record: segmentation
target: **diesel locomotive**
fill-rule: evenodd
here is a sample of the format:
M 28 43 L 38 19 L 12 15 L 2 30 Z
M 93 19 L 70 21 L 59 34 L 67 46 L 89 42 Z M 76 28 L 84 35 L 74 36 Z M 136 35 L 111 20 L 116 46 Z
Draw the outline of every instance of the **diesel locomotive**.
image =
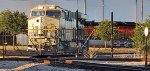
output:
M 38 49 L 42 50 L 41 49 L 51 50 L 52 49 L 58 52 L 68 52 L 75 53 L 78 47 L 79 52 L 81 50 L 83 50 L 82 46 L 84 43 L 83 30 L 83 26 L 82 21 L 87 19 L 85 14 L 81 13 L 77 11 L 78 12 L 72 12 L 68 10 L 67 10 L 55 5 L 51 5 L 46 4 L 42 5 L 39 5 L 31 9 L 30 16 L 28 20 L 28 38 L 29 36 L 28 45 L 29 47 Z M 46 49 L 47 48 L 49 49 Z

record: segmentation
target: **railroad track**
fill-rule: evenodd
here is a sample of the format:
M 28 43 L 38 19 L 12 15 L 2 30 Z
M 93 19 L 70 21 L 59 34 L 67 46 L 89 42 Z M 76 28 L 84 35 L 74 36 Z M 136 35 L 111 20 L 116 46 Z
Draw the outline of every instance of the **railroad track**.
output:
M 69 59 L 69 61 L 66 57 L 66 60 L 64 62 L 58 61 L 57 63 L 53 63 L 47 64 L 51 66 L 64 67 L 72 68 L 81 69 L 85 69 L 91 71 L 150 71 L 150 67 L 142 67 L 128 66 L 115 65 L 107 64 L 100 64 L 94 63 L 84 62 L 78 61 L 76 60 L 78 59 L 74 60 Z M 104 60 L 105 61 L 125 61 L 129 62 L 136 61 L 141 61 L 141 59 L 107 59 L 109 60 L 104 59 L 100 59 L 100 61 Z M 82 60 L 84 60 L 83 58 Z M 86 60 L 88 60 L 87 58 Z
M 83 58 L 79 59 L 71 58 L 69 57 L 73 55 L 68 55 L 64 58 L 65 55 L 58 55 L 58 58 L 56 55 L 56 58 L 53 54 L 51 57 L 47 56 L 36 56 L 32 59 L 33 58 L 10 58 L 0 59 L 3 60 L 8 60 L 12 61 L 10 60 L 15 61 L 13 60 L 18 61 L 32 61 L 36 63 L 38 62 L 43 63 L 44 63 L 50 66 L 63 67 L 71 68 L 76 69 L 84 69 L 90 71 L 150 71 L 150 67 L 142 67 L 126 66 L 117 65 L 105 64 L 99 64 L 95 63 L 83 62 L 77 60 L 92 60 L 90 59 L 81 59 Z M 137 61 L 141 61 L 141 59 L 96 59 L 94 60 L 105 61 L 125 61 L 130 62 L 135 61 L 139 62 Z M 24 65 L 23 67 L 25 67 Z M 35 65 L 36 67 L 36 64 Z
M 49 65 L 51 66 L 64 67 L 73 68 L 80 69 L 84 69 L 94 71 L 150 71 L 150 67 L 143 67 L 127 66 L 116 65 L 106 64 L 99 64 L 95 63 L 83 62 L 77 60 L 92 60 L 90 59 L 84 59 L 80 58 L 82 59 L 77 58 L 73 58 L 73 59 L 69 57 L 71 55 L 58 55 L 58 57 L 56 56 L 53 57 L 53 54 L 52 56 L 48 57 L 50 56 L 46 56 L 47 58 L 42 59 L 44 58 L 40 58 L 44 56 L 38 56 L 38 58 L 36 58 L 37 61 L 40 60 L 40 62 L 44 62 L 44 63 Z M 127 59 L 123 58 L 125 59 L 115 58 L 113 59 L 96 59 L 94 60 L 105 61 L 118 61 L 122 62 L 120 61 L 125 62 L 123 61 L 130 62 L 134 61 L 139 62 L 143 60 L 141 59 L 133 59 L 125 58 Z M 63 57 L 66 56 L 65 58 Z
M 79 69 L 84 69 L 90 71 L 150 71 L 150 67 L 140 67 L 126 66 L 115 65 L 101 64 L 90 63 L 84 62 L 74 61 L 70 64 L 59 63 L 55 64 L 50 64 L 50 66 L 65 67 Z
M 33 61 L 33 59 L 29 58 L 0 58 L 0 61 Z

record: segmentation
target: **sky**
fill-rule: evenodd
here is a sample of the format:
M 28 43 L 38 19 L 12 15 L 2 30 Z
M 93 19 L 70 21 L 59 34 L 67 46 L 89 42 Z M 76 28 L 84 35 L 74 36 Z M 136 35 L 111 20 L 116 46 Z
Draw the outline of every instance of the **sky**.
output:
M 135 22 L 136 20 L 136 5 L 135 1 L 137 0 L 104 0 L 104 19 L 109 19 L 110 21 L 111 16 L 111 12 L 115 13 L 114 14 L 114 20 L 117 21 Z M 14 11 L 18 10 L 22 12 L 25 12 L 27 16 L 28 15 L 29 15 L 30 10 L 31 8 L 40 4 L 44 4 L 44 0 L 0 0 L 0 11 L 2 11 L 6 9 L 9 9 Z M 102 6 L 102 0 L 87 0 L 86 5 L 87 3 L 87 7 L 86 11 L 88 16 L 88 20 L 95 20 L 97 22 L 102 21 L 102 10 L 103 12 L 102 8 L 103 4 Z M 47 4 L 54 4 L 59 6 L 65 9 L 70 10 L 75 12 L 78 8 L 80 12 L 83 12 L 83 6 L 84 8 L 83 1 L 84 0 L 47 0 Z M 149 17 L 147 16 L 150 15 L 150 0 L 144 0 L 144 20 Z M 137 15 L 138 13 L 137 19 L 138 17 L 138 22 L 141 22 L 141 10 L 142 12 L 141 7 L 141 0 L 138 0 L 138 10 Z

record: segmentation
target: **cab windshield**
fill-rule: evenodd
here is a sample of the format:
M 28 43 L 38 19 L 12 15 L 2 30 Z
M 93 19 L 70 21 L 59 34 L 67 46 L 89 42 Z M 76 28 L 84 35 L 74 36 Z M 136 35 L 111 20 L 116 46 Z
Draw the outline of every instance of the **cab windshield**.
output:
M 45 11 L 32 11 L 32 16 L 41 16 L 45 15 Z
M 60 17 L 60 11 L 56 10 L 47 10 L 46 13 L 47 16 L 49 16 L 58 17 L 56 18 Z

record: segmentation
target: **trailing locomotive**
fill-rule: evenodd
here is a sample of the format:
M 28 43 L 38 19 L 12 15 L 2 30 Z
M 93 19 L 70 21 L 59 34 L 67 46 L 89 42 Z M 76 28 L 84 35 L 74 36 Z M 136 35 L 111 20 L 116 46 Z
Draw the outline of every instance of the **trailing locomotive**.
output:
M 76 12 L 72 12 L 68 10 L 66 10 L 58 6 L 54 5 L 50 5 L 44 4 L 46 5 L 40 5 L 33 8 L 31 10 L 30 16 L 28 22 L 28 31 L 29 41 L 28 43 L 29 47 L 35 48 L 38 49 L 45 49 L 46 47 L 48 48 L 47 50 L 51 49 L 56 51 L 69 52 L 75 52 L 77 49 L 76 43 L 80 44 L 77 46 L 80 47 L 81 47 L 82 43 L 80 42 L 84 40 L 83 37 L 83 23 L 82 25 L 81 20 L 85 20 L 85 15 L 81 13 L 78 13 L 78 17 L 77 19 L 77 14 Z M 76 20 L 79 19 L 80 19 L 80 21 Z M 79 42 L 76 41 L 80 40 L 79 41 Z M 77 30 L 78 28 L 78 32 Z M 77 23 L 79 24 L 76 24 Z

